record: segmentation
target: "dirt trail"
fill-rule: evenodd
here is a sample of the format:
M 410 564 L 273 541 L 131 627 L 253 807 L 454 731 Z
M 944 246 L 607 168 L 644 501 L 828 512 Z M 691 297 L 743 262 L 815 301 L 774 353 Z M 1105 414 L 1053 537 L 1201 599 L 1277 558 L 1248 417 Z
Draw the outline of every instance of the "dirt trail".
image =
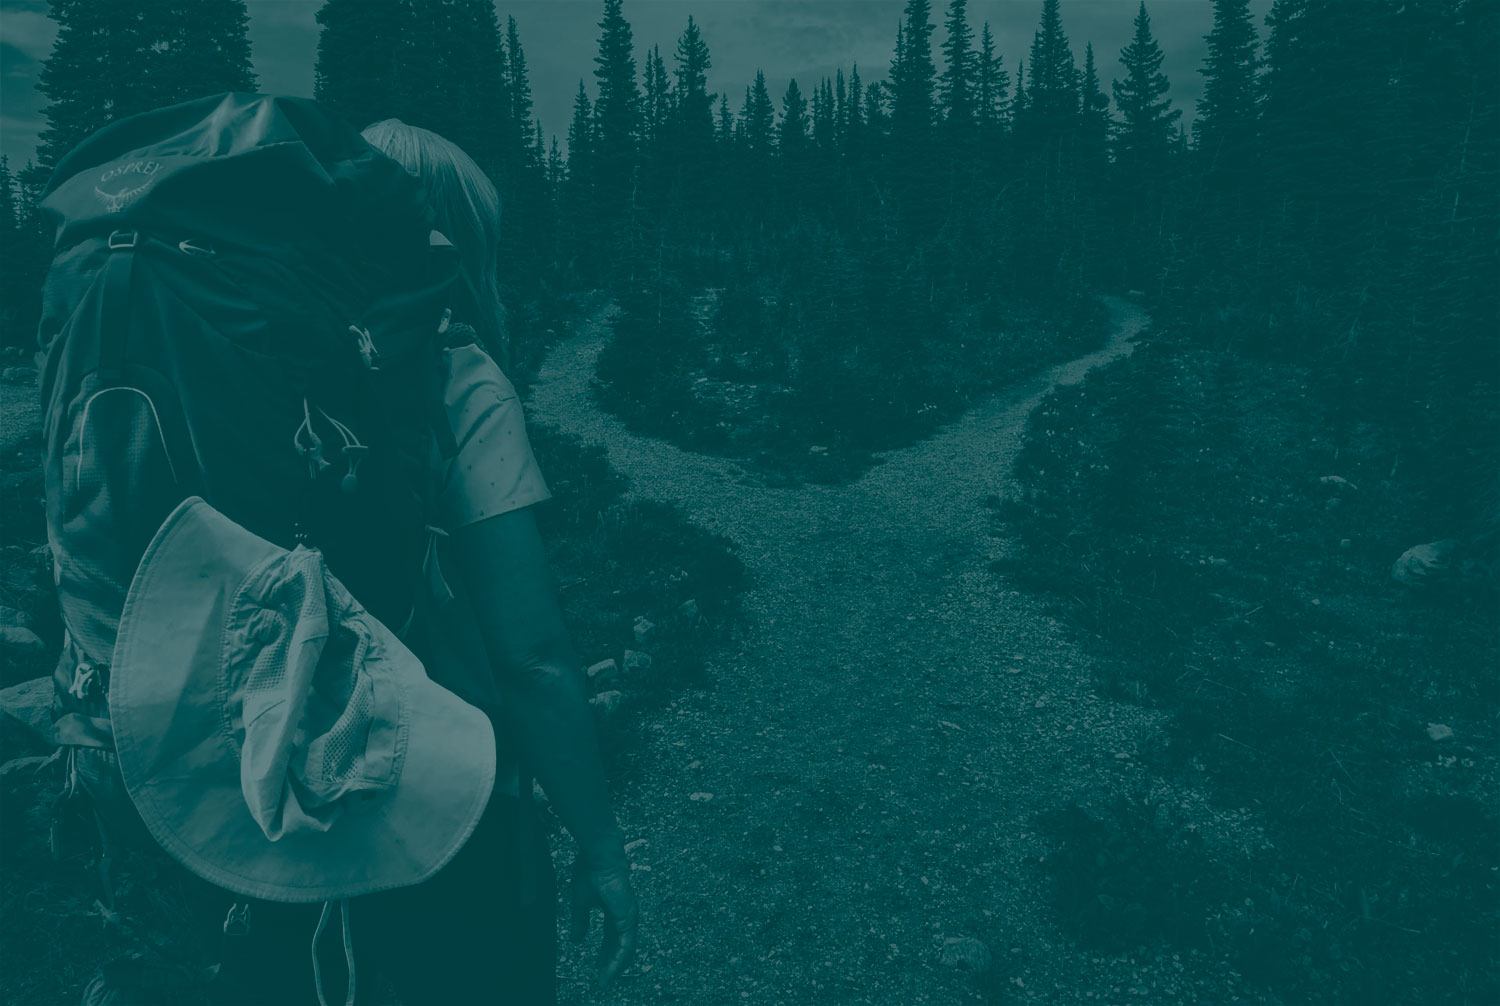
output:
M 594 403 L 589 384 L 609 327 L 601 315 L 551 352 L 532 391 L 529 414 L 607 448 L 611 462 L 631 478 L 633 496 L 677 503 L 698 523 L 733 538 L 753 576 L 742 643 L 721 653 L 710 670 L 712 687 L 687 694 L 648 723 L 646 749 L 634 753 L 619 807 L 628 835 L 647 839 L 634 855 L 647 926 L 641 962 L 605 1001 L 625 1003 L 963 1003 L 987 998 L 966 976 L 938 962 L 945 937 L 974 936 L 990 946 L 1006 1001 L 1160 1002 L 1237 999 L 1232 977 L 1184 973 L 1182 964 L 1093 958 L 1062 937 L 1048 912 L 1036 860 L 1047 848 L 1033 830 L 1032 815 L 1140 774 L 1136 751 L 1156 726 L 1148 712 L 1097 696 L 1088 658 L 1037 598 L 1008 587 L 986 568 L 1008 545 L 990 534 L 983 496 L 1004 491 L 1028 414 L 1047 391 L 1123 354 L 1149 318 L 1128 301 L 1109 300 L 1113 334 L 1104 348 L 993 396 L 923 442 L 891 452 L 861 479 L 846 486 L 763 487 L 734 461 L 700 455 L 631 432 Z M 565 967 L 564 1001 L 594 1000 L 571 963 Z

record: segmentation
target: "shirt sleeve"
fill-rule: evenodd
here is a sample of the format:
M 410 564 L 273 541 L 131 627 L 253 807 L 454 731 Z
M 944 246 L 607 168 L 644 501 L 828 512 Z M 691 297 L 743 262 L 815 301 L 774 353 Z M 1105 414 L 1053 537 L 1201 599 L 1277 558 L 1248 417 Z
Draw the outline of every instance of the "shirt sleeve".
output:
M 436 513 L 439 523 L 449 531 L 551 498 L 551 493 L 542 476 L 527 435 L 522 405 L 513 385 L 490 356 L 475 344 L 444 350 L 447 373 L 444 397 L 448 420 L 459 449 L 454 457 L 436 461 Z

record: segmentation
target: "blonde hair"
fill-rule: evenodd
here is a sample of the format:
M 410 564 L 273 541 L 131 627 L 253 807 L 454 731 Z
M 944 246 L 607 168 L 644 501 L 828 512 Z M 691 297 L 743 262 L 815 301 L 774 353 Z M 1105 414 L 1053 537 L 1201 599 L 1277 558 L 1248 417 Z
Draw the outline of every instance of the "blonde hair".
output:
M 498 277 L 501 207 L 497 190 L 479 166 L 460 147 L 438 134 L 391 117 L 370 125 L 361 132 L 366 141 L 402 165 L 422 182 L 435 215 L 435 226 L 453 243 L 460 255 L 463 279 L 471 303 L 455 305 L 455 319 L 474 326 L 484 347 L 498 359 L 503 369 L 509 363 Z

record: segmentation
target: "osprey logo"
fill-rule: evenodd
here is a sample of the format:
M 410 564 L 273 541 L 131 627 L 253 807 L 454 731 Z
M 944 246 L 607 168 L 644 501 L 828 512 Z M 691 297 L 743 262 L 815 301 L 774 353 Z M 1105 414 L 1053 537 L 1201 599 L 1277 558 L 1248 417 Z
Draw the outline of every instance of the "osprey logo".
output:
M 139 160 L 113 166 L 101 174 L 93 191 L 110 213 L 120 212 L 150 187 L 154 180 L 154 176 L 161 166 L 159 162 L 152 160 Z

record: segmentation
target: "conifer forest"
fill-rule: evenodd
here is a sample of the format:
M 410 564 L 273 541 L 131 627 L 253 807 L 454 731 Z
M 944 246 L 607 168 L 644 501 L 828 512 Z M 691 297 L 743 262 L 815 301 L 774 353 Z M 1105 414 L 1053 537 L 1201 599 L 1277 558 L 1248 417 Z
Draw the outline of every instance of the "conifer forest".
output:
M 559 944 L 564 1003 L 1500 1003 L 1500 3 L 1495 0 L 1127 0 L 1088 8 L 1119 23 L 1109 52 L 1079 33 L 1072 0 L 1024 0 L 1035 30 L 1003 33 L 972 0 L 869 4 L 888 24 L 888 60 L 772 87 L 765 71 L 732 83 L 716 70 L 710 1 L 682 3 L 674 37 L 642 37 L 627 0 L 558 2 L 544 15 L 593 25 L 565 122 L 539 118 L 525 20 L 500 0 L 306 0 L 317 11 L 312 96 L 358 128 L 391 117 L 441 133 L 469 153 L 500 192 L 502 335 L 489 347 L 522 393 L 537 455 L 554 495 L 538 512 L 584 663 L 621 657 L 623 684 L 589 672 L 644 912 L 642 953 L 620 982 L 602 994 L 570 943 Z M 148 852 L 119 853 L 113 903 L 96 891 L 98 850 L 59 841 L 52 801 L 65 780 L 17 690 L 51 671 L 60 637 L 45 545 L 35 379 L 40 292 L 54 242 L 37 202 L 53 168 L 80 140 L 120 117 L 209 94 L 262 88 L 246 0 L 47 0 L 56 35 L 35 76 L 43 123 L 30 159 L 0 158 L 0 633 L 0 1002 L 41 1006 L 81 1001 L 99 964 L 121 958 L 159 983 L 146 1003 L 191 1003 L 213 944 Z M 1161 41 L 1189 6 L 1207 28 L 1188 55 Z M 1198 81 L 1190 108 L 1173 98 L 1183 80 Z M 571 847 L 554 827 L 559 876 Z

